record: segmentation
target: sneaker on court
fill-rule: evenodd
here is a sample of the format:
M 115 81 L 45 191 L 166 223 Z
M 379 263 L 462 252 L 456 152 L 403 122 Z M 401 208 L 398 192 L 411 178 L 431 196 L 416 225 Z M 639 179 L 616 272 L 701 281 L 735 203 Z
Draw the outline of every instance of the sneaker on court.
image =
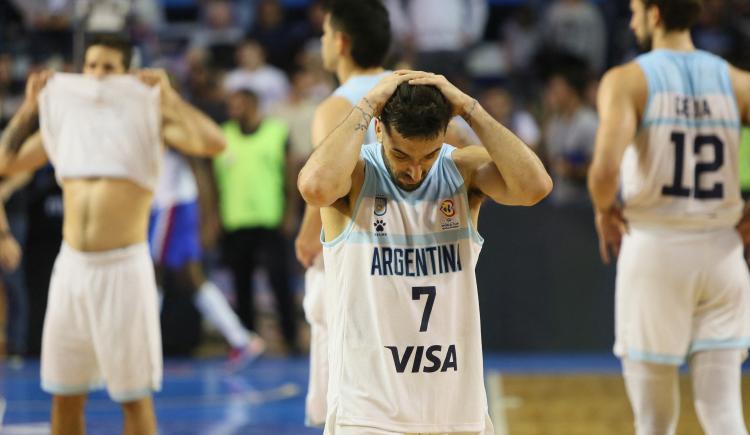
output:
M 233 371 L 237 371 L 241 370 L 258 358 L 266 349 L 265 341 L 258 334 L 250 333 L 250 337 L 247 344 L 245 346 L 237 348 L 232 348 L 229 353 L 228 362 L 228 370 Z

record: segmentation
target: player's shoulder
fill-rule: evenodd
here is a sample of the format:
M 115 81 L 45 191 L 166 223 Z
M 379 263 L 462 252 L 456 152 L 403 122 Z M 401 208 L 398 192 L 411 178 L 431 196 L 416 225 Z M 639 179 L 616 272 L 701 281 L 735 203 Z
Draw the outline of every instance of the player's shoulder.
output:
M 602 78 L 601 82 L 601 86 L 605 86 L 617 90 L 631 90 L 647 87 L 647 80 L 644 72 L 637 60 L 634 60 L 623 64 L 613 67 L 606 72 Z
M 317 107 L 315 111 L 315 117 L 326 117 L 339 116 L 343 113 L 345 116 L 353 108 L 352 104 L 344 97 L 336 95 L 330 95 L 321 102 Z

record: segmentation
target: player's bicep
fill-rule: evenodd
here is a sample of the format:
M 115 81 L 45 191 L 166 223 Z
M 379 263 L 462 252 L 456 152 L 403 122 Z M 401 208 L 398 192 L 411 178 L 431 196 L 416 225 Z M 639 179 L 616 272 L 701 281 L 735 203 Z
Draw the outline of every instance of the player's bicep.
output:
M 311 136 L 313 147 L 316 148 L 321 145 L 326 138 L 341 124 L 342 124 L 352 110 L 352 106 L 349 101 L 341 97 L 331 96 L 322 102 L 315 111 L 311 128 Z
M 507 185 L 501 173 L 493 161 L 485 148 L 478 146 L 469 146 L 469 147 L 453 151 L 453 158 L 463 178 L 468 191 L 475 194 L 479 193 L 490 198 L 494 201 L 503 204 L 512 205 L 516 203 L 510 193 Z
M 750 124 L 750 72 L 738 69 L 739 68 L 730 67 L 730 75 L 735 93 L 740 117 L 742 123 L 747 125 Z
M 595 176 L 610 176 L 617 173 L 625 150 L 635 137 L 638 125 L 638 111 L 634 100 L 635 96 L 632 89 L 628 89 L 627 82 L 636 79 L 632 76 L 640 71 L 614 70 L 607 74 L 602 81 L 597 100 L 597 104 L 599 111 L 599 124 L 596 134 L 594 154 L 592 162 L 591 173 Z

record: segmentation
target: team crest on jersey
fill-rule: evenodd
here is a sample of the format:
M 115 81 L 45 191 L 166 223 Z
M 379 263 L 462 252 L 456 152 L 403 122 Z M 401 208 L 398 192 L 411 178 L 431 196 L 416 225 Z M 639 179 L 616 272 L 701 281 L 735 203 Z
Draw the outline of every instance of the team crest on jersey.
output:
M 455 214 L 454 204 L 452 200 L 448 199 L 443 201 L 442 202 L 440 206 L 440 210 L 446 217 L 450 218 L 454 216 Z
M 381 219 L 376 219 L 373 225 L 375 229 L 376 235 L 379 236 L 385 235 L 385 230 L 386 222 L 385 222 Z
M 375 198 L 374 209 L 374 214 L 377 216 L 382 216 L 386 214 L 387 208 L 387 201 L 385 197 L 380 196 L 376 196 Z

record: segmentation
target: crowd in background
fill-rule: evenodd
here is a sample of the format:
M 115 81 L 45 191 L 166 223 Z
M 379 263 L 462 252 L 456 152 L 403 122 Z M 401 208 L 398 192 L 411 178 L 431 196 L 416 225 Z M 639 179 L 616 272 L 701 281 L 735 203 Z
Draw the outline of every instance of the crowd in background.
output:
M 337 86 L 334 75 L 322 68 L 320 44 L 324 14 L 320 0 L 0 0 L 0 131 L 22 103 L 26 75 L 34 69 L 50 67 L 60 71 L 77 71 L 86 32 L 126 32 L 137 46 L 135 66 L 165 68 L 184 97 L 224 126 L 226 134 L 232 134 L 232 122 L 251 140 L 272 141 L 283 135 L 283 152 L 277 165 L 262 161 L 248 168 L 254 176 L 233 175 L 225 166 L 227 156 L 195 163 L 206 170 L 196 173 L 201 193 L 202 242 L 209 253 L 221 251 L 216 246 L 229 243 L 239 252 L 243 243 L 238 231 L 267 231 L 266 267 L 271 287 L 296 286 L 288 270 L 295 265 L 290 243 L 297 231 L 301 201 L 294 187 L 297 172 L 311 151 L 310 126 L 316 105 Z M 419 69 L 441 73 L 477 98 L 492 115 L 518 135 L 542 157 L 556 183 L 550 202 L 563 207 L 588 207 L 586 173 L 593 149 L 597 123 L 595 99 L 598 80 L 605 69 L 639 54 L 628 27 L 629 13 L 626 1 L 552 0 L 384 0 L 390 12 L 395 39 L 386 67 Z M 37 352 L 52 260 L 59 247 L 62 205 L 52 172 L 46 169 L 30 178 L 0 180 L 0 196 L 5 201 L 14 234 L 26 253 L 23 268 L 27 282 L 12 274 L 4 281 L 11 315 L 6 351 L 13 356 Z M 744 68 L 750 67 L 750 2 L 738 0 L 706 0 L 703 15 L 693 35 L 696 44 Z M 245 224 L 228 199 L 252 190 L 260 192 L 248 201 L 258 201 L 264 211 Z M 233 260 L 226 255 L 212 263 L 212 269 L 243 267 L 244 253 Z M 235 283 L 241 294 L 234 299 L 241 302 L 250 294 L 250 284 Z M 285 310 L 298 314 L 297 301 L 283 300 Z M 271 179 L 286 185 L 286 189 L 269 189 Z M 265 135 L 257 135 L 259 124 L 268 124 Z M 291 341 L 294 334 L 285 330 L 284 335 Z

